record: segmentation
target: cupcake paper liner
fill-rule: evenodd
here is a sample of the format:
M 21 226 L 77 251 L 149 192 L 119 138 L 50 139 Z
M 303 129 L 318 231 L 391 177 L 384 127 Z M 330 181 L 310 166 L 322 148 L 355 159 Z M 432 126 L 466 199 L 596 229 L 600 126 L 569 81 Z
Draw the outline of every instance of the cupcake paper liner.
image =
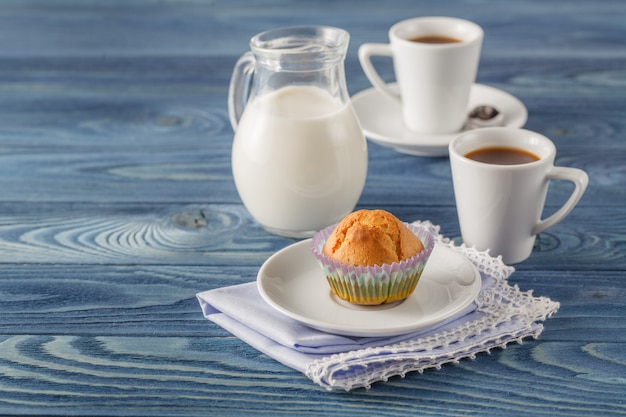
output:
M 389 264 L 370 266 L 347 265 L 326 256 L 322 253 L 322 249 L 327 239 L 337 225 L 330 226 L 318 232 L 313 238 L 311 248 L 313 253 L 321 267 L 332 290 L 339 298 L 355 304 L 366 305 L 376 305 L 398 301 L 407 298 L 415 289 L 427 262 L 432 252 L 435 242 L 433 235 L 425 228 L 418 225 L 404 223 L 422 242 L 424 249 L 419 253 L 412 257 L 402 261 Z

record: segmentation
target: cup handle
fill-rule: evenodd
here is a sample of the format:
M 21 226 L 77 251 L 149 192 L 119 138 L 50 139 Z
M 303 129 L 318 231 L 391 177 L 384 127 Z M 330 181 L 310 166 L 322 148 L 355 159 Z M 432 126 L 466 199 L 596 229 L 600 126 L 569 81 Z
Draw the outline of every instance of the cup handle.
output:
M 569 198 L 562 207 L 553 214 L 552 215 L 536 224 L 532 232 L 533 235 L 538 234 L 547 229 L 555 225 L 568 215 L 578 202 L 587 188 L 588 182 L 588 176 L 585 171 L 576 168 L 562 167 L 553 167 L 547 176 L 548 179 L 573 181 L 575 188 Z
M 248 100 L 250 93 L 251 85 L 254 73 L 255 63 L 255 58 L 251 52 L 245 52 L 238 60 L 234 67 L 229 86 L 228 97 L 228 111 L 231 125 L 234 131 L 236 131 L 237 126 Z
M 371 61 L 371 56 L 384 56 L 393 57 L 393 53 L 390 44 L 371 43 L 367 43 L 360 46 L 358 52 L 359 60 L 365 74 L 373 86 L 385 95 L 395 101 L 400 102 L 401 100 L 399 93 L 392 91 L 387 83 L 384 82 L 375 69 Z

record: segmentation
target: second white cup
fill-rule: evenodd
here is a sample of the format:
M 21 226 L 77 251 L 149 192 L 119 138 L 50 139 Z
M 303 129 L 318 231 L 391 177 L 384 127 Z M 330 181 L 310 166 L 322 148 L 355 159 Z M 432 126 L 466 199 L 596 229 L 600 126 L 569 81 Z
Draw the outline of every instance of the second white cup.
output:
M 537 234 L 553 226 L 565 218 L 580 200 L 588 184 L 588 176 L 584 171 L 571 167 L 554 166 L 556 147 L 550 139 L 538 133 L 527 130 L 502 127 L 493 127 L 468 131 L 453 139 L 449 146 L 450 160 L 455 198 L 463 242 L 480 250 L 489 250 L 492 256 L 501 255 L 504 263 L 511 264 L 521 262 L 530 256 Z M 568 200 L 550 216 L 541 220 L 549 184 L 554 180 L 572 181 L 574 188 Z
M 359 46 L 359 60 L 368 79 L 377 90 L 388 97 L 401 103 L 404 121 L 407 128 L 415 132 L 433 134 L 448 134 L 461 130 L 467 118 L 467 107 L 471 88 L 476 79 L 482 43 L 484 35 L 481 27 L 470 21 L 449 17 L 420 17 L 402 21 L 392 26 L 389 31 L 390 44 L 368 43 Z M 388 56 L 393 58 L 394 71 L 399 91 L 393 88 L 381 78 L 371 61 L 371 56 Z

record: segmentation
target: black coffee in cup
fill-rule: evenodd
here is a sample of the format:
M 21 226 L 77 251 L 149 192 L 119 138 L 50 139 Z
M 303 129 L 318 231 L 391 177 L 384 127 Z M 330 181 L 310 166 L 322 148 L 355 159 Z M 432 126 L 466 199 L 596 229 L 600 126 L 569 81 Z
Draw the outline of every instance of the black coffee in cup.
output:
M 426 36 L 420 36 L 409 39 L 410 41 L 420 43 L 438 44 L 453 43 L 458 43 L 463 42 L 459 39 L 455 38 L 446 36 L 434 35 L 428 35 Z
M 506 147 L 487 147 L 472 151 L 464 155 L 466 158 L 483 163 L 499 165 L 515 165 L 533 162 L 539 160 L 540 158 L 534 154 L 528 151 L 522 149 Z

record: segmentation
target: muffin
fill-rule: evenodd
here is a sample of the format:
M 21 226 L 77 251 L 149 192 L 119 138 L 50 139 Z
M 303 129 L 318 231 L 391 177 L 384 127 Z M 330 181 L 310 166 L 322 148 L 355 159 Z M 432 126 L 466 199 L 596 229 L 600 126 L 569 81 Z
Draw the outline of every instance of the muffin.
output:
M 312 251 L 322 268 L 333 293 L 342 300 L 361 305 L 376 305 L 403 300 L 414 291 L 434 245 L 434 237 L 424 228 L 402 222 L 389 212 L 382 210 L 359 210 L 348 215 L 337 224 L 326 228 L 316 234 L 312 242 Z

